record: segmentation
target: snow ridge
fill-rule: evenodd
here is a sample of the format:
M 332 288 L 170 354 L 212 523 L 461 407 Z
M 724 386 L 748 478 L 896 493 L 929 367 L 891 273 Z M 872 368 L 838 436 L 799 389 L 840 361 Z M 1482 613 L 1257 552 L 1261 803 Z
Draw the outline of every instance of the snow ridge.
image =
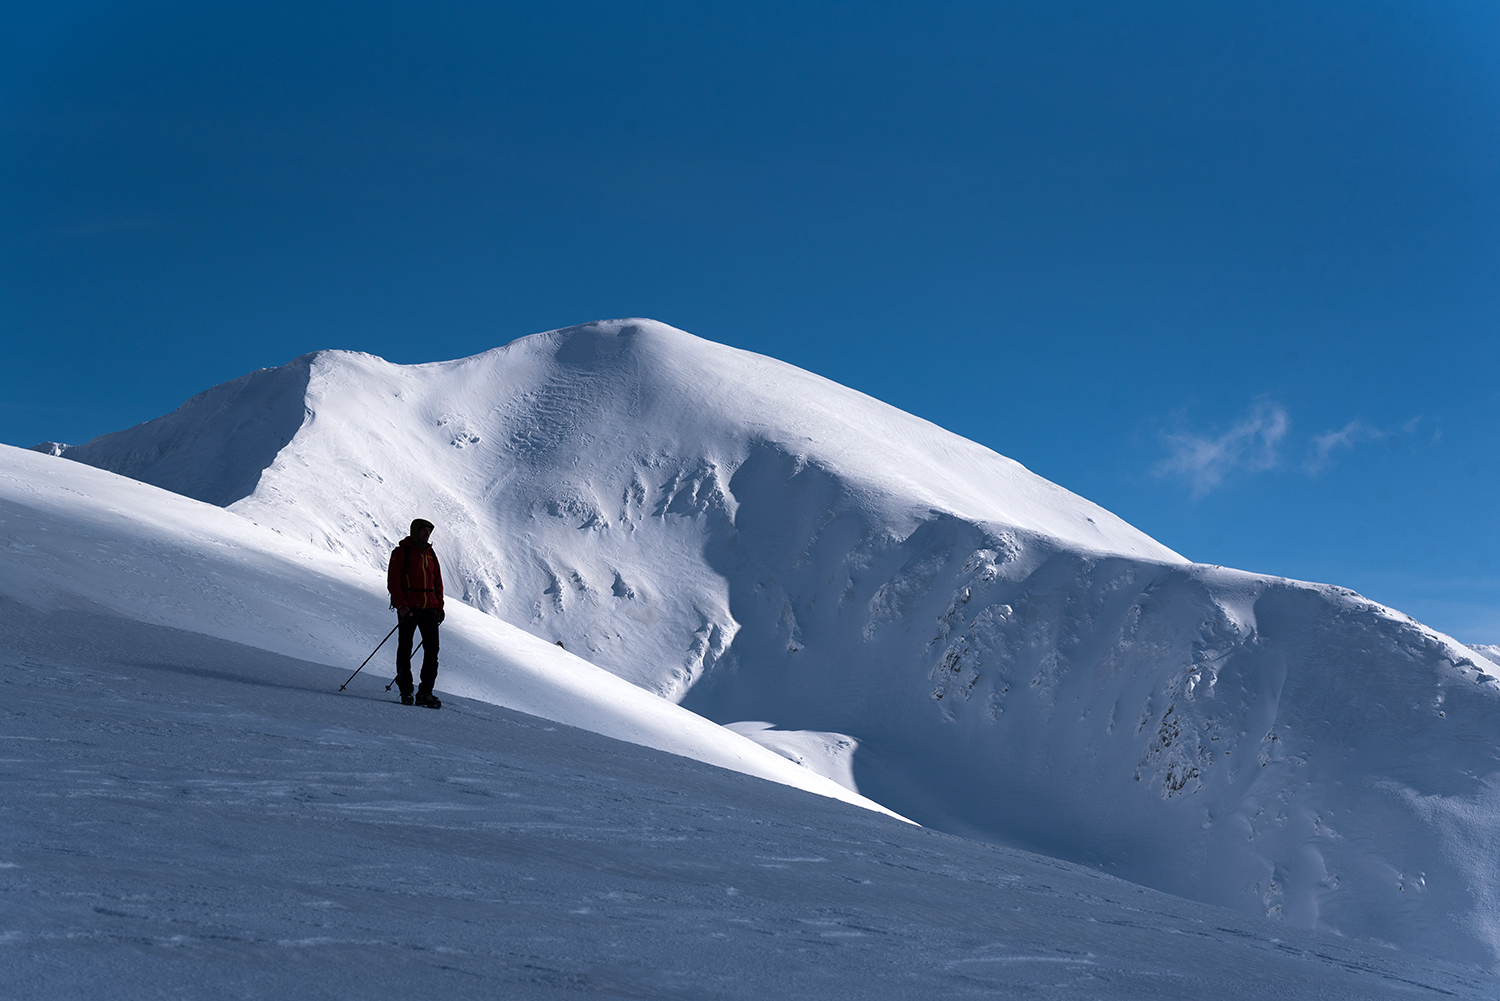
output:
M 105 435 L 79 446 L 39 445 L 34 448 L 83 462 L 222 507 L 247 496 L 255 489 L 261 473 L 303 425 L 305 397 L 314 355 L 307 355 L 276 369 L 263 369 L 200 393 L 169 415 L 128 430 Z

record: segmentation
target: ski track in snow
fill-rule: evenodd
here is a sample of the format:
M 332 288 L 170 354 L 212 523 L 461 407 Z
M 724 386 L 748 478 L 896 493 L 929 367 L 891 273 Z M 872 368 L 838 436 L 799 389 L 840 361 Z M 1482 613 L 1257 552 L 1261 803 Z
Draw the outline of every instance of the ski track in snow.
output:
M 1497 984 L 1484 975 L 1318 933 L 1301 932 L 1149 890 L 1068 863 L 924 830 L 868 810 L 475 701 L 452 697 L 439 712 L 398 706 L 369 678 L 338 694 L 341 671 L 193 633 L 75 610 L 44 612 L 0 598 L 3 825 L 0 843 L 0 980 L 7 996 L 47 1001 L 93 996 L 339 999 L 641 997 L 670 999 L 1036 997 L 1065 999 L 1492 998 Z

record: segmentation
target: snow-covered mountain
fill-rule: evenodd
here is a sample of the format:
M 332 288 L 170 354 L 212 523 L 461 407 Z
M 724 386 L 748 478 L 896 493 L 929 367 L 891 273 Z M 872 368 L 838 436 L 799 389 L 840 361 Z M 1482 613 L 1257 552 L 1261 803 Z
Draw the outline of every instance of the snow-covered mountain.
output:
M 1457 642 L 1347 590 L 1192 564 L 1109 513 L 976 444 L 807 372 L 648 321 L 629 319 L 539 334 L 462 361 L 401 367 L 361 353 L 323 352 L 212 389 L 163 419 L 61 451 L 63 455 L 195 497 L 375 571 L 414 515 L 431 518 L 453 596 L 792 757 L 925 824 L 1082 862 L 1181 895 L 1465 961 L 1493 964 L 1500 955 L 1500 803 L 1495 742 L 1500 705 L 1494 666 Z

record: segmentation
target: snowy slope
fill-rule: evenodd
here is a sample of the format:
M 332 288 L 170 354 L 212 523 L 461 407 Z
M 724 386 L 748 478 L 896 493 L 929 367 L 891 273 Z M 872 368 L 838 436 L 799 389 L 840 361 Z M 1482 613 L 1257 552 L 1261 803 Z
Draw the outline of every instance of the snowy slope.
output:
M 819 377 L 649 321 L 614 321 L 540 334 L 462 361 L 400 367 L 366 355 L 326 351 L 197 398 L 176 414 L 63 453 L 212 500 L 198 484 L 258 482 L 230 510 L 341 557 L 376 568 L 416 513 L 432 519 L 452 590 L 474 605 L 843 781 L 918 822 L 1083 862 L 1176 894 L 1486 965 L 1500 957 L 1500 804 L 1495 745 L 1500 689 L 1474 651 L 1346 590 L 1193 565 L 1105 511 L 984 448 Z M 303 399 L 255 405 L 266 438 L 236 453 L 222 444 L 253 421 L 236 399 L 271 400 L 249 386 L 293 384 L 307 373 Z
M 1319 933 L 1301 932 L 1129 885 L 1078 866 L 938 834 L 829 799 L 456 697 L 439 714 L 334 692 L 335 670 L 174 628 L 73 610 L 38 612 L 0 596 L 0 996 L 37 1001 L 191 998 L 404 1001 L 414 998 L 850 999 L 1041 997 L 1085 1001 L 1305 998 L 1326 1001 L 1496 996 L 1494 977 Z
M 321 680 L 331 689 L 340 685 L 393 625 L 382 573 L 355 566 L 216 508 L 117 475 L 0 445 L 0 528 L 5 560 L 0 565 L 0 594 L 14 603 L 11 616 L 33 612 L 82 611 L 184 630 L 347 670 Z M 443 631 L 441 689 L 878 809 L 882 808 L 762 747 L 496 619 L 458 605 L 449 612 Z M 393 645 L 389 645 L 349 690 L 377 691 L 393 672 Z

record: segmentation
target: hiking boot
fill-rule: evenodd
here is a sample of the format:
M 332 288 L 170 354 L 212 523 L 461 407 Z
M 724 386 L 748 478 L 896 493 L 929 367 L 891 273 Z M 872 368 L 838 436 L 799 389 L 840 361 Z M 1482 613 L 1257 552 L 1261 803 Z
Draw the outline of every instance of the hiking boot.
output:
M 442 703 L 436 696 L 431 693 L 418 693 L 415 698 L 414 705 L 435 709 L 441 708 Z
M 410 693 L 401 693 L 400 698 L 401 704 L 409 706 L 414 704 L 414 696 Z

